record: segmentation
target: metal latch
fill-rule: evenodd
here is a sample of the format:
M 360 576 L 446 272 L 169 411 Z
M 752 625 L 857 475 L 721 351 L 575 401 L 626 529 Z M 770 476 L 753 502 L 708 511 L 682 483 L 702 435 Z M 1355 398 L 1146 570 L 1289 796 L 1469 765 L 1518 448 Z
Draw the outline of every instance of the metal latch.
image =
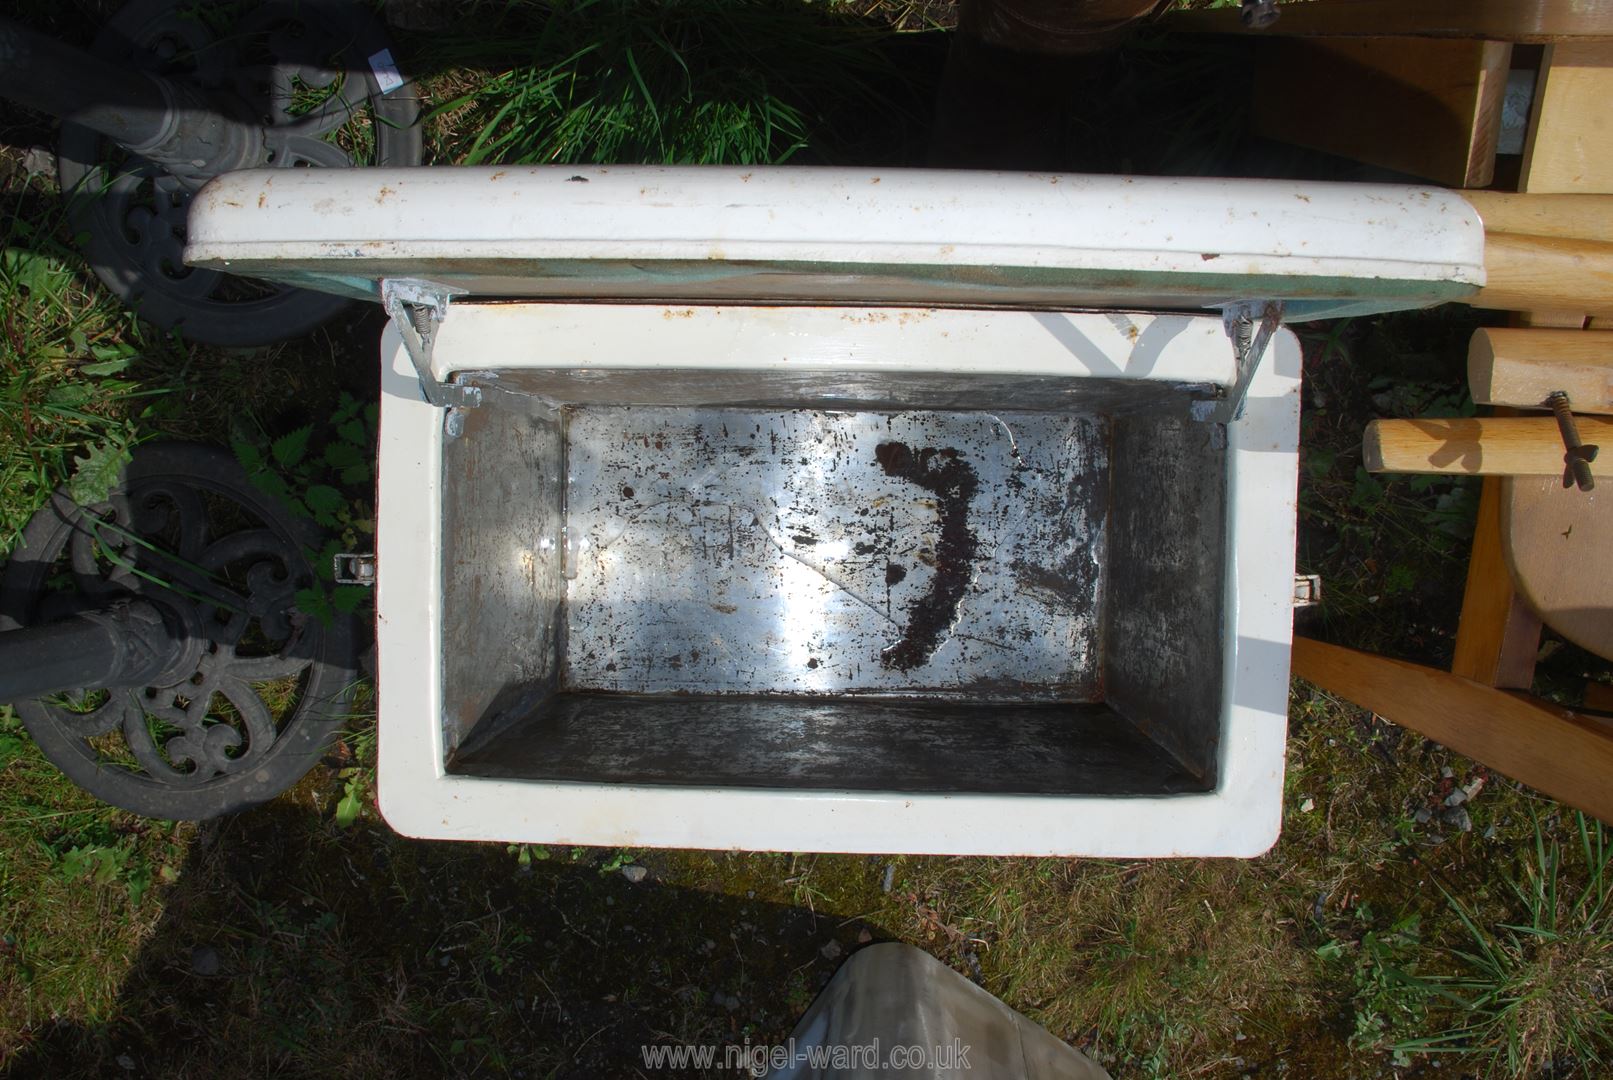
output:
M 1323 594 L 1321 577 L 1315 574 L 1295 574 L 1293 578 L 1293 586 L 1292 603 L 1294 608 L 1301 608 L 1315 606 L 1321 603 Z
M 382 304 L 401 337 L 419 378 L 423 394 L 432 405 L 449 409 L 446 425 L 449 435 L 457 435 L 463 422 L 454 410 L 480 406 L 482 399 L 482 389 L 456 382 L 440 383 L 432 372 L 431 358 L 438 327 L 446 318 L 451 296 L 465 290 L 417 279 L 383 279 L 380 284 Z
M 1263 356 L 1273 336 L 1282 325 L 1283 303 L 1279 300 L 1237 302 L 1223 306 L 1223 326 L 1234 347 L 1235 374 L 1233 383 L 1220 398 L 1192 403 L 1192 414 L 1195 420 L 1228 423 L 1241 418 L 1247 393 Z
M 333 577 L 336 584 L 370 586 L 375 586 L 377 578 L 377 567 L 376 556 L 372 553 L 360 553 L 344 552 L 333 555 Z

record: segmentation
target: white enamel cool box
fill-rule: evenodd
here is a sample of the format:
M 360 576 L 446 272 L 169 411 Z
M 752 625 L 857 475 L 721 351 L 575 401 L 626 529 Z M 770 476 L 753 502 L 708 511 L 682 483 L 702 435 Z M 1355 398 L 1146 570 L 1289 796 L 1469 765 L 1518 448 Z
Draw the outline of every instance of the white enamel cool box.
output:
M 1108 856 L 1255 855 L 1274 842 L 1280 823 L 1292 595 L 1300 345 L 1277 321 L 1420 306 L 1470 294 L 1482 281 L 1482 225 L 1454 195 L 1413 188 L 933 172 L 571 167 L 247 172 L 215 179 L 192 204 L 189 262 L 384 301 L 395 319 L 382 345 L 378 590 L 381 812 L 399 832 L 425 837 L 636 846 Z

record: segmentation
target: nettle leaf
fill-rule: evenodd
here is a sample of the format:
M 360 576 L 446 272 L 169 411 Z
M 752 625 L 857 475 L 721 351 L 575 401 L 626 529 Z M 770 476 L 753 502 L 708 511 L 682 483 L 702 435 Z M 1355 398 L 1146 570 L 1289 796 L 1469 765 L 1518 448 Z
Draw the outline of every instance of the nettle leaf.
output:
M 346 507 L 347 501 L 339 490 L 329 485 L 315 484 L 307 489 L 303 497 L 307 506 L 315 515 L 334 519 L 334 515 Z
M 106 500 L 110 491 L 116 484 L 122 471 L 132 458 L 127 446 L 111 440 L 104 440 L 90 445 L 86 454 L 75 459 L 75 469 L 68 483 L 68 493 L 77 504 L 85 506 L 98 504 Z
M 231 448 L 237 460 L 248 473 L 255 473 L 262 469 L 264 463 L 262 455 L 257 446 L 238 436 L 232 436 L 230 440 Z
M 329 538 L 322 549 L 316 552 L 311 549 L 304 549 L 304 553 L 311 565 L 325 582 L 334 582 L 334 557 L 342 552 L 343 546 L 340 540 L 333 538 Z
M 313 426 L 308 425 L 291 432 L 275 440 L 271 446 L 271 452 L 274 459 L 282 468 L 291 468 L 299 464 L 305 458 Z
M 96 845 L 87 845 L 73 847 L 64 856 L 62 862 L 62 875 L 70 881 L 86 878 L 98 885 L 106 885 L 113 881 L 127 856 L 127 851 Z
M 335 468 L 340 469 L 361 463 L 364 459 L 365 455 L 361 447 L 347 442 L 336 441 L 327 446 L 324 453 L 324 461 L 329 465 Z
M 372 478 L 371 467 L 366 463 L 360 463 L 343 468 L 339 475 L 343 484 L 356 485 L 368 482 Z
M 347 443 L 357 447 L 361 447 L 367 444 L 367 434 L 365 426 L 361 421 L 352 420 L 338 426 L 337 431 L 340 437 Z
M 297 610 L 327 626 L 331 623 L 332 615 L 331 606 L 323 590 L 315 588 L 299 590 L 295 595 L 295 605 Z
M 354 585 L 344 585 L 334 588 L 330 598 L 331 606 L 338 612 L 345 614 L 351 614 L 364 604 L 371 594 L 369 587 Z
M 68 880 L 75 880 L 84 876 L 93 869 L 91 854 L 94 849 L 79 846 L 75 846 L 66 852 L 61 859 L 61 875 Z
M 262 469 L 253 473 L 252 478 L 254 485 L 267 494 L 284 501 L 289 498 L 289 490 L 283 478 L 277 473 L 266 469 Z
M 338 425 L 356 416 L 360 407 L 360 402 L 350 392 L 342 391 L 336 408 L 332 414 L 332 422 Z
M 1358 466 L 1356 474 L 1354 489 L 1351 494 L 1350 505 L 1362 509 L 1371 509 L 1383 500 L 1384 492 L 1383 484 L 1364 468 Z

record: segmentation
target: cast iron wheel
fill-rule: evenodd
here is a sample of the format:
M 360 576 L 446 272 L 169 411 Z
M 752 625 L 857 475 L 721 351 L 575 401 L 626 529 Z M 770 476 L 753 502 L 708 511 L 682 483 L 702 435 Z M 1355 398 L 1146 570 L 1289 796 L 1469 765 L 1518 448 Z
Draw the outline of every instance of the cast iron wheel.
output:
M 90 50 L 101 58 L 192 82 L 242 120 L 263 127 L 272 167 L 411 166 L 422 162 L 419 104 L 411 85 L 382 93 L 369 59 L 387 45 L 381 27 L 368 12 L 346 0 L 271 0 L 259 3 L 194 4 L 184 0 L 133 0 L 105 26 Z M 193 340 L 223 346 L 257 345 L 302 336 L 342 311 L 350 302 L 342 298 L 187 266 L 182 262 L 190 190 L 166 171 L 86 129 L 65 124 L 58 153 L 59 178 L 76 231 L 87 236 L 84 251 L 98 277 L 142 318 Z
M 178 614 L 187 634 L 186 674 L 165 686 L 112 690 L 92 687 L 13 704 L 47 758 L 79 786 L 106 802 L 145 816 L 168 819 L 206 819 L 261 803 L 289 788 L 320 760 L 332 738 L 347 723 L 347 701 L 354 679 L 354 618 L 337 615 L 328 626 L 295 610 L 295 593 L 318 582 L 306 553 L 320 544 L 310 524 L 288 517 L 272 497 L 258 490 L 228 452 L 195 444 L 167 443 L 141 446 L 106 503 L 79 507 L 62 491 L 31 519 L 0 583 L 0 634 L 134 596 L 151 600 Z

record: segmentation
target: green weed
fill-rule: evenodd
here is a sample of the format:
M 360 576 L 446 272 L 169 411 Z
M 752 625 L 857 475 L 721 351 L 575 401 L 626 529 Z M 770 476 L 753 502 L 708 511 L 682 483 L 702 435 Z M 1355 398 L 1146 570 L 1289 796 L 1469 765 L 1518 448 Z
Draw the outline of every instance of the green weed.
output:
M 455 81 L 435 87 L 439 104 L 427 117 L 443 134 L 442 156 L 463 163 L 544 163 L 778 164 L 808 149 L 831 154 L 837 137 L 827 117 L 841 109 L 904 113 L 911 108 L 884 89 L 896 76 L 880 49 L 886 32 L 843 19 L 833 21 L 819 5 L 773 0 L 687 0 L 678 4 L 638 0 L 559 0 L 553 3 L 513 3 L 483 13 L 487 23 L 473 40 L 446 38 L 423 44 L 430 63 L 456 69 Z M 480 79 L 468 72 L 479 68 L 492 72 Z
M 552 857 L 546 846 L 527 844 L 510 844 L 506 846 L 506 851 L 515 857 L 518 866 L 523 869 L 530 868 L 534 862 L 547 861 Z
M 151 883 L 153 871 L 149 863 L 139 857 L 132 842 L 121 842 L 114 845 L 90 844 L 74 846 L 64 853 L 61 860 L 61 872 L 68 881 L 84 879 L 100 887 L 120 880 L 126 886 L 130 905 L 138 906 Z
M 331 415 L 318 425 L 319 436 L 311 423 L 273 439 L 260 429 L 250 432 L 236 431 L 230 442 L 236 457 L 257 487 L 274 497 L 295 516 L 313 521 L 328 536 L 323 550 L 305 553 L 321 580 L 317 585 L 297 592 L 298 610 L 328 623 L 335 613 L 349 614 L 371 599 L 371 590 L 364 586 L 335 583 L 334 560 L 337 553 L 374 547 L 373 466 L 379 409 L 376 403 L 364 403 L 344 392 Z
M 1357 1049 L 1389 1052 L 1395 1065 L 1403 1067 L 1410 1064 L 1409 1054 L 1403 1044 L 1407 1034 L 1425 1030 L 1430 1002 L 1436 991 L 1435 984 L 1415 973 L 1422 951 L 1421 916 L 1415 913 L 1402 916 L 1385 929 L 1365 929 L 1357 942 L 1330 941 L 1315 951 L 1323 960 L 1348 960 L 1353 991 L 1351 1002 L 1353 1028 L 1349 1038 L 1350 1045 Z M 1358 922 L 1370 925 L 1374 918 L 1370 904 L 1361 904 L 1355 914 Z
M 1465 347 L 1476 321 L 1467 309 L 1440 309 L 1434 312 L 1380 316 L 1307 325 L 1299 330 L 1305 349 L 1305 407 L 1302 413 L 1299 565 L 1303 571 L 1320 573 L 1326 584 L 1318 617 L 1325 638 L 1394 655 L 1440 663 L 1447 659 L 1459 605 L 1480 487 L 1474 478 L 1377 474 L 1365 470 L 1360 441 L 1367 422 L 1380 417 L 1471 416 L 1475 407 L 1465 385 Z
M 1445 981 L 1444 986 L 1462 996 L 1459 1022 L 1438 1036 L 1405 1042 L 1404 1049 L 1469 1054 L 1495 1076 L 1530 1076 L 1550 1068 L 1561 1075 L 1590 1074 L 1593 1067 L 1604 1065 L 1613 1046 L 1613 1013 L 1609 1009 L 1609 994 L 1613 989 L 1613 927 L 1608 902 L 1613 891 L 1613 859 L 1603 825 L 1576 813 L 1573 840 L 1567 847 L 1536 823 L 1535 842 L 1518 876 L 1507 883 L 1522 919 L 1516 922 L 1492 922 L 1481 917 L 1473 906 L 1450 892 L 1446 895 L 1468 936 L 1466 947 L 1450 950 L 1463 967 L 1462 974 Z
M 37 184 L 7 192 L 9 205 L 0 214 L 0 492 L 0 551 L 14 544 L 23 526 L 60 483 L 71 479 L 70 493 L 82 503 L 103 499 L 138 439 L 136 419 L 150 412 L 150 398 L 166 390 L 146 388 L 126 377 L 153 348 L 172 349 L 172 343 L 157 344 L 102 291 L 60 234 L 66 217 L 58 207 L 43 220 L 21 212 L 26 200 L 52 197 Z
M 45 760 L 10 706 L 0 706 L 0 1054 L 34 1026 L 64 1012 L 90 1020 L 109 1017 L 119 984 L 147 935 L 164 912 L 159 894 L 178 880 L 184 846 L 195 827 L 146 822 L 92 800 Z

